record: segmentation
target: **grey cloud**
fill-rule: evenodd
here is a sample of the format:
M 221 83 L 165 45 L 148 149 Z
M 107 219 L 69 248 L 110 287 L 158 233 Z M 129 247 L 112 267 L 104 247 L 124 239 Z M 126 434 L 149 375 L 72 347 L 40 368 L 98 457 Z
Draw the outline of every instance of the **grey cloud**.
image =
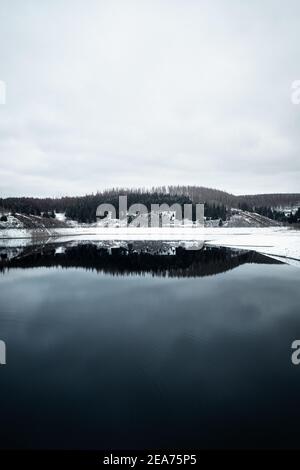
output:
M 244 2 L 233 0 L 189 0 L 185 1 L 151 0 L 107 1 L 59 0 L 2 0 L 0 7 L 1 24 L 0 37 L 0 78 L 7 83 L 7 104 L 0 107 L 0 163 L 1 195 L 46 195 L 81 194 L 116 185 L 129 186 L 164 184 L 196 184 L 215 187 L 237 193 L 299 191 L 300 161 L 298 154 L 300 139 L 300 107 L 290 104 L 291 83 L 300 77 L 297 63 L 299 57 L 300 3 L 295 0 L 290 0 L 287 5 L 275 0 Z

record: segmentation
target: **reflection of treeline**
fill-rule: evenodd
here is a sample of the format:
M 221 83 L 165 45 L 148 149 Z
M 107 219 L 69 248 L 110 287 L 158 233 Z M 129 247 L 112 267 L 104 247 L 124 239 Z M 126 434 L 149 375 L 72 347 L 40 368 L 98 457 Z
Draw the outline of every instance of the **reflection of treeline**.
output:
M 152 254 L 145 252 L 138 253 L 121 248 L 115 248 L 110 252 L 105 248 L 100 248 L 91 244 L 67 248 L 65 253 L 55 254 L 55 249 L 49 247 L 29 253 L 21 258 L 8 261 L 0 269 L 15 268 L 57 267 L 68 268 L 82 268 L 113 275 L 141 275 L 149 273 L 154 276 L 183 277 L 201 277 L 225 272 L 245 263 L 260 263 L 277 264 L 278 262 L 254 252 L 236 252 L 226 248 L 208 248 L 196 251 L 186 250 L 180 247 L 176 249 L 176 255 L 170 255 Z

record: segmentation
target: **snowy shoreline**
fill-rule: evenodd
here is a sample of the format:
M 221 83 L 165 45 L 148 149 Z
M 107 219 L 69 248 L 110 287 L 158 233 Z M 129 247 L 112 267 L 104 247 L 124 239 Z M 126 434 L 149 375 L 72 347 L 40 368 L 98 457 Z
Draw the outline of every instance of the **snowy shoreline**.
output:
M 189 241 L 202 242 L 208 246 L 216 246 L 252 250 L 265 255 L 283 260 L 290 260 L 291 264 L 300 265 L 300 231 L 286 227 L 250 228 L 227 228 L 219 227 L 213 228 L 209 227 L 195 228 L 188 227 L 184 228 L 139 228 L 135 227 L 121 228 L 108 228 L 91 226 L 89 227 L 79 227 L 51 229 L 44 233 L 39 231 L 22 229 L 8 229 L 0 232 L 0 245 L 7 246 L 22 246 L 41 241 L 58 244 L 70 241 L 97 241 L 112 240 L 121 241 L 140 240 L 149 241 L 153 240 L 170 241 Z

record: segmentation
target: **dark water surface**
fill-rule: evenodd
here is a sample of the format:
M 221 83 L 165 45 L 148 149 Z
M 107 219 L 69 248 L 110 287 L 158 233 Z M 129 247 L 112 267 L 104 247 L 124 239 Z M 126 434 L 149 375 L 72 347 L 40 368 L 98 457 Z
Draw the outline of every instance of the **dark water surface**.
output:
M 103 254 L 100 261 L 81 253 L 68 258 L 64 255 L 35 255 L 12 263 L 0 273 L 0 338 L 7 344 L 7 366 L 0 366 L 0 448 L 127 449 L 156 448 L 300 447 L 300 368 L 291 364 L 291 343 L 300 337 L 300 272 L 298 268 L 272 262 L 249 253 L 244 255 L 211 249 L 205 254 L 181 256 L 164 256 L 152 258 L 148 255 L 128 254 L 124 257 Z

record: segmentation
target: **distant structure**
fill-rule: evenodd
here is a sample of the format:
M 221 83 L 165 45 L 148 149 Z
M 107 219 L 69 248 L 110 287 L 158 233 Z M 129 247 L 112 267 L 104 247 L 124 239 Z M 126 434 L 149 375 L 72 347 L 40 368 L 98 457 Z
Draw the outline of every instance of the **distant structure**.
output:
M 297 203 L 289 206 L 278 206 L 274 208 L 276 211 L 283 212 L 286 217 L 291 216 L 289 215 L 294 215 L 300 207 L 300 202 Z

